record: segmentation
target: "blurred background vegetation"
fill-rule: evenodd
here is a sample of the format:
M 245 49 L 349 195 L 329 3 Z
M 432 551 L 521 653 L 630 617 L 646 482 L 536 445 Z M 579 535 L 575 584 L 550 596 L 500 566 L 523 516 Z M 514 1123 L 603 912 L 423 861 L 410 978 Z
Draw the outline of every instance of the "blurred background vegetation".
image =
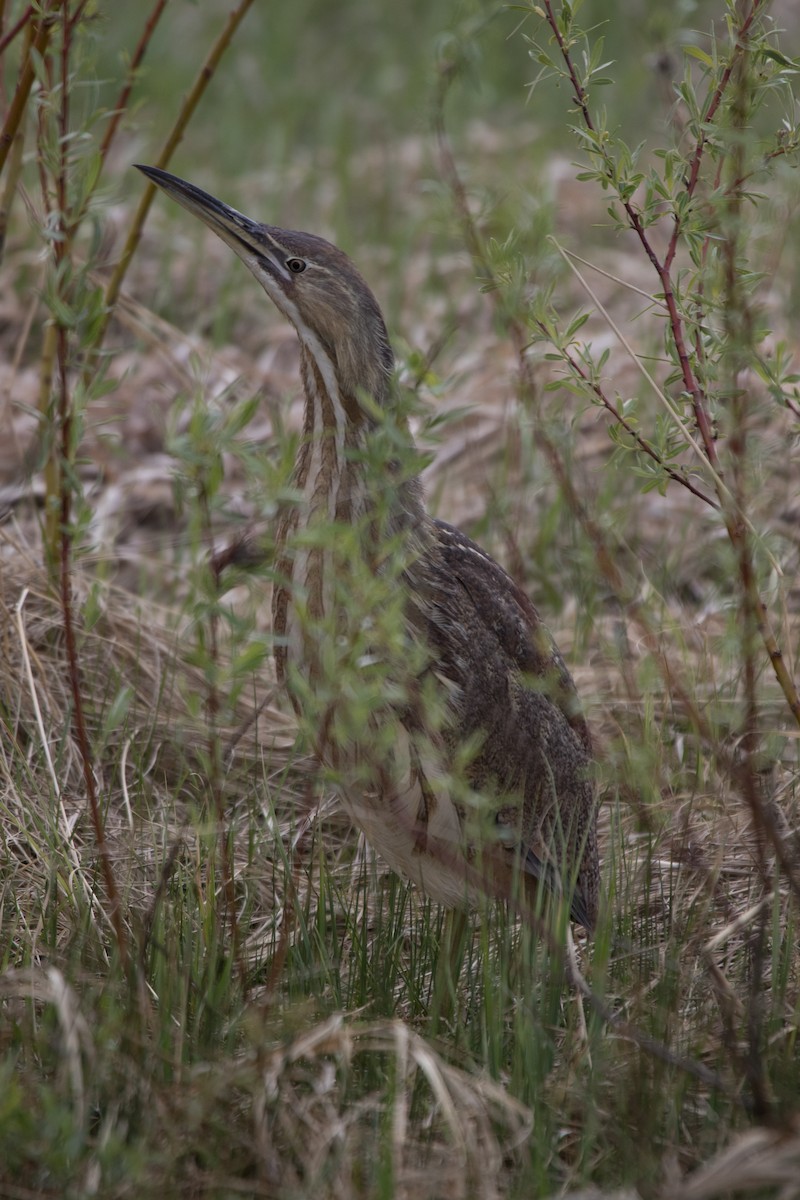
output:
M 365 145 L 428 131 L 438 62 L 466 49 L 467 72 L 451 113 L 454 133 L 476 118 L 488 119 L 500 130 L 506 122 L 528 121 L 543 153 L 564 147 L 565 98 L 555 89 L 541 89 L 525 112 L 526 87 L 538 72 L 518 31 L 531 26 L 531 16 L 515 6 L 454 0 L 413 0 L 401 5 L 388 2 L 301 0 L 290 4 L 257 3 L 248 15 L 235 49 L 235 70 L 225 70 L 212 82 L 184 153 L 225 176 L 291 164 L 300 152 L 344 159 Z M 628 138 L 645 137 L 663 124 L 665 91 L 659 76 L 681 70 L 681 48 L 693 40 L 707 40 L 711 15 L 720 18 L 721 6 L 712 0 L 586 0 L 580 7 L 581 24 L 605 35 L 605 58 L 614 62 L 613 81 L 602 93 L 612 124 L 619 123 Z M 158 117 L 188 86 L 229 5 L 218 0 L 196 5 L 182 0 L 164 12 L 136 93 L 148 104 L 140 119 L 140 131 L 158 133 Z M 140 29 L 141 13 L 127 6 L 104 16 L 97 29 L 100 76 L 115 80 Z M 114 100 L 114 84 L 109 82 L 100 102 Z
M 313 227 L 317 198 L 312 184 L 287 213 L 281 198 L 281 174 L 300 167 L 322 192 L 342 192 L 335 216 L 337 236 L 352 248 L 358 241 L 391 241 L 404 225 L 401 138 L 428 135 L 441 63 L 457 61 L 461 73 L 448 102 L 448 120 L 455 146 L 469 166 L 477 151 L 469 146 L 471 123 L 486 121 L 500 142 L 510 127 L 526 128 L 525 160 L 516 146 L 491 182 L 499 195 L 520 190 L 553 152 L 575 153 L 567 129 L 570 100 L 562 86 L 528 87 L 540 72 L 521 33 L 532 32 L 533 17 L 513 5 L 444 0 L 411 0 L 404 4 L 358 0 L 329 4 L 322 0 L 298 0 L 290 4 L 256 3 L 247 16 L 225 69 L 216 74 L 173 162 L 175 172 L 209 184 L 221 181 L 235 193 L 239 176 L 263 175 L 263 209 L 277 222 L 292 218 L 301 229 Z M 721 33 L 721 6 L 710 0 L 587 0 L 579 7 L 582 25 L 604 36 L 610 83 L 593 97 L 607 107 L 610 125 L 633 143 L 662 133 L 673 98 L 670 82 L 683 71 L 682 47 L 693 42 L 705 44 L 715 16 Z M 141 153 L 161 142 L 181 95 L 186 92 L 229 7 L 219 0 L 197 5 L 182 0 L 166 7 L 134 93 L 142 105 L 129 128 Z M 108 81 L 92 104 L 112 105 L 130 48 L 140 31 L 141 13 L 131 6 L 119 6 L 97 20 L 98 76 Z M 384 147 L 383 180 L 373 179 L 369 205 L 359 203 L 358 187 L 347 189 L 348 163 L 366 147 Z
M 630 236 L 610 228 L 608 189 L 576 182 L 573 98 L 529 56 L 535 18 L 510 5 L 426 1 L 257 0 L 222 60 L 168 168 L 262 220 L 326 234 L 352 254 L 384 306 L 406 383 L 418 371 L 424 410 L 449 415 L 427 483 L 435 510 L 480 536 L 541 604 L 578 682 L 598 746 L 606 919 L 580 959 L 602 997 L 669 1051 L 660 1061 L 580 1007 L 543 945 L 528 946 L 508 912 L 478 913 L 461 983 L 461 1019 L 438 1033 L 428 1019 L 443 914 L 373 861 L 319 784 L 269 678 L 266 580 L 236 590 L 223 617 L 207 564 L 211 536 L 273 512 L 299 421 L 296 339 L 229 251 L 163 196 L 156 197 L 91 384 L 96 315 L 144 185 L 133 163 L 153 163 L 232 4 L 170 0 L 154 34 L 112 153 L 71 250 L 76 288 L 53 254 L 59 63 L 51 54 L 51 105 L 37 146 L 38 92 L 34 91 L 0 283 L 3 508 L 2 845 L 0 907 L 1 1189 L 15 1195 L 181 1195 L 382 1196 L 543 1196 L 590 1183 L 672 1200 L 683 1177 L 729 1146 L 737 1129 L 762 1151 L 760 1187 L 782 1153 L 786 1198 L 798 1195 L 800 1136 L 771 1141 L 739 1101 L 762 1068 L 787 1131 L 797 1109 L 799 976 L 795 911 L 784 878 L 757 869 L 751 817 L 723 756 L 740 745 L 745 667 L 756 662 L 765 775 L 790 828 L 796 828 L 797 740 L 762 647 L 742 649 L 738 568 L 717 513 L 670 484 L 663 496 L 595 403 L 535 346 L 537 381 L 558 387 L 524 403 L 514 390 L 519 364 L 500 311 L 482 291 L 430 131 L 443 72 L 456 68 L 446 102 L 449 132 L 480 232 L 521 321 L 553 280 L 566 323 L 589 302 L 546 235 L 553 233 L 604 270 L 589 277 L 636 347 L 630 361 L 595 303 L 576 344 L 596 355 L 611 393 L 669 450 L 673 430 L 637 368 L 670 372 L 652 267 Z M 747 473 L 759 579 L 791 665 L 800 604 L 791 362 L 800 292 L 797 176 L 779 159 L 746 219 L 759 323 L 772 330 L 764 354 L 786 367 L 780 386 L 754 385 Z M 609 82 L 590 96 L 631 145 L 692 147 L 676 120 L 674 83 L 688 70 L 683 50 L 727 38 L 722 0 L 585 0 L 579 20 L 604 38 Z M 70 493 L 75 609 L 92 748 L 133 962 L 129 973 L 114 955 L 86 798 L 63 635 L 64 608 L 41 565 L 42 466 L 61 426 L 46 339 L 58 321 L 68 333 L 74 444 L 49 499 Z M 70 194 L 80 196 L 146 17 L 142 5 L 72 1 L 84 16 L 72 49 Z M 548 435 L 658 636 L 649 643 L 598 568 L 598 556 L 540 448 Z M 221 841 L 229 837 L 242 937 L 239 957 L 226 927 Z M 771 5 L 785 54 L 797 56 L 800 22 L 797 0 Z M 715 731 L 705 739 L 663 677 L 667 661 Z M 691 1194 L 701 1200 L 745 1183 L 734 1141 L 727 1172 Z M 2 60 L 7 109 L 23 43 L 18 36 Z M 753 116 L 774 133 L 781 113 L 767 107 Z M 730 1090 L 706 1085 L 704 1065 L 723 1075 Z M 689 1076 L 668 1057 L 674 1050 L 701 1069 Z M 213 779 L 233 730 L 235 755 Z M 730 418 L 720 370 L 719 420 Z M 6 30 L 26 5 L 5 4 Z M 698 469 L 683 447 L 680 469 Z

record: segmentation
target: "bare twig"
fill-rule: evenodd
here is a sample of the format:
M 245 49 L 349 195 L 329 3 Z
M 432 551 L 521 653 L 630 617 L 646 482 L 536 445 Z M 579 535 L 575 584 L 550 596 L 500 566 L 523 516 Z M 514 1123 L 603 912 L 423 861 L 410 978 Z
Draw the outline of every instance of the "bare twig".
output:
M 29 5 L 18 20 L 4 36 L 0 40 L 0 54 L 2 54 L 17 35 L 28 23 L 34 12 L 33 6 Z
M 146 22 L 139 41 L 130 60 L 126 79 L 112 111 L 112 115 L 100 148 L 101 165 L 105 163 L 109 151 L 117 132 L 122 117 L 126 111 L 137 73 L 153 35 L 156 26 L 169 0 L 155 0 L 155 4 Z
M 254 0 L 241 0 L 231 11 L 226 24 L 202 66 L 184 102 L 174 125 L 154 165 L 162 169 L 167 167 L 174 151 L 182 139 L 185 130 L 217 67 L 235 32 Z M 133 218 L 122 253 L 107 285 L 105 295 L 105 314 L 94 346 L 95 352 L 102 344 L 111 314 L 118 297 L 126 273 L 140 240 L 144 223 L 156 190 L 155 185 L 148 182 Z

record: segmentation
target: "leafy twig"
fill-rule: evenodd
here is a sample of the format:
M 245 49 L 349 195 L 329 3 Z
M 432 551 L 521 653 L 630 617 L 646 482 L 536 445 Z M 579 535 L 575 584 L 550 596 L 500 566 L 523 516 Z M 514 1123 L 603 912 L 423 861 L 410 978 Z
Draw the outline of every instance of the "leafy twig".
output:
M 687 475 L 669 466 L 655 448 L 627 419 L 612 400 L 610 400 L 598 382 L 594 381 L 576 358 L 567 348 L 562 353 L 565 361 L 574 375 L 582 381 L 614 419 L 617 424 L 626 431 L 640 451 L 652 459 L 666 475 L 713 509 L 719 510 L 720 506 L 716 500 L 695 486 Z M 545 326 L 538 324 L 542 332 L 546 336 Z
M 59 5 L 60 0 L 50 0 L 38 22 L 30 27 L 33 32 L 20 69 L 16 88 L 7 112 L 0 135 L 0 174 L 3 169 L 10 149 L 26 110 L 27 101 L 34 79 L 34 59 L 44 55 Z
M 730 542 L 737 554 L 741 551 L 740 542 L 746 528 L 746 515 L 737 507 L 722 479 L 713 431 L 706 407 L 706 397 L 692 367 L 687 347 L 684 320 L 679 312 L 671 270 L 675 251 L 683 226 L 676 212 L 669 248 L 663 260 L 659 258 L 649 238 L 640 214 L 629 197 L 616 188 L 618 197 L 630 225 L 658 276 L 669 316 L 670 329 L 685 391 L 691 399 L 694 415 L 708 462 L 715 476 L 718 497 Z M 562 33 L 551 0 L 543 0 L 545 17 L 557 43 L 584 125 L 593 138 L 593 150 L 600 158 L 606 182 L 614 186 L 615 172 L 610 154 L 600 138 L 588 104 L 588 96 L 580 80 L 569 46 Z M 750 589 L 749 603 L 773 670 L 795 721 L 800 727 L 800 697 L 770 623 L 766 608 L 758 593 L 754 574 L 747 584 Z M 713 119 L 724 96 L 734 70 L 746 51 L 753 24 L 766 0 L 752 0 L 734 34 L 734 43 L 730 56 L 705 111 L 704 125 Z M 707 137 L 704 127 L 698 136 L 686 185 L 687 196 L 691 199 L 696 189 Z

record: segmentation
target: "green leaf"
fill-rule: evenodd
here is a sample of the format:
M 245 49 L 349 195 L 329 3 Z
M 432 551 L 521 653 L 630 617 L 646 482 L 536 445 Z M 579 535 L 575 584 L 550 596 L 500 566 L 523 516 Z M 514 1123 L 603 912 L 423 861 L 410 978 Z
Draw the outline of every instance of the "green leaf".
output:
M 246 647 L 244 651 L 235 658 L 232 668 L 232 673 L 234 677 L 241 674 L 249 674 L 263 665 L 264 661 L 270 654 L 270 647 L 263 642 L 254 640 Z
M 795 70 L 800 70 L 800 63 L 787 57 L 779 50 L 772 47 L 766 46 L 761 48 L 760 52 L 763 57 L 773 61 L 785 68 Z
M 589 313 L 582 313 L 575 318 L 568 327 L 564 336 L 565 341 L 569 341 L 573 339 L 575 334 L 585 325 L 589 318 Z
M 710 69 L 713 69 L 714 65 L 713 59 L 708 53 L 693 45 L 684 47 L 684 51 L 687 56 L 694 58 L 701 62 Z
M 121 725 L 128 713 L 133 695 L 133 688 L 125 684 L 117 694 L 110 707 L 105 717 L 104 726 L 106 734 L 110 733 Z
M 228 416 L 226 423 L 226 431 L 229 436 L 235 436 L 248 426 L 253 419 L 259 407 L 260 397 L 256 394 L 236 406 Z

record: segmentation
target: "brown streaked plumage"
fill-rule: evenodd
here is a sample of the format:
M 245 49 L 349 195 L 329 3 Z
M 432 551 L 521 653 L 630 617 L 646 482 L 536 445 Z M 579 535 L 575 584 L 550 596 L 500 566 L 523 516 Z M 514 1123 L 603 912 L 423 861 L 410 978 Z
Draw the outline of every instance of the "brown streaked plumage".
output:
M 424 648 L 424 659 L 409 655 L 415 673 L 403 680 L 405 700 L 393 709 L 397 732 L 383 761 L 373 762 L 368 729 L 357 744 L 344 746 L 325 736 L 322 754 L 341 771 L 344 804 L 380 854 L 440 902 L 461 906 L 479 887 L 494 895 L 506 895 L 517 872 L 529 884 L 568 894 L 571 917 L 591 930 L 598 914 L 599 876 L 590 738 L 567 667 L 533 604 L 501 567 L 458 529 L 428 516 L 417 478 L 396 481 L 387 529 L 403 545 L 404 618 L 408 644 Z M 276 669 L 296 705 L 322 677 L 315 626 L 340 614 L 327 546 L 296 537 L 317 522 L 368 523 L 376 502 L 357 452 L 367 444 L 374 427 L 365 397 L 391 413 L 393 359 L 383 318 L 373 294 L 347 256 L 322 238 L 254 222 L 201 190 L 159 169 L 141 166 L 148 178 L 220 236 L 239 256 L 298 334 L 306 402 L 304 430 L 292 481 L 302 500 L 284 509 L 277 528 L 278 568 L 273 600 Z M 496 835 L 476 845 L 461 791 L 454 795 L 452 767 L 465 744 L 474 747 L 465 767 L 466 783 L 489 810 Z M 432 683 L 445 719 L 427 720 L 425 705 L 414 700 Z

